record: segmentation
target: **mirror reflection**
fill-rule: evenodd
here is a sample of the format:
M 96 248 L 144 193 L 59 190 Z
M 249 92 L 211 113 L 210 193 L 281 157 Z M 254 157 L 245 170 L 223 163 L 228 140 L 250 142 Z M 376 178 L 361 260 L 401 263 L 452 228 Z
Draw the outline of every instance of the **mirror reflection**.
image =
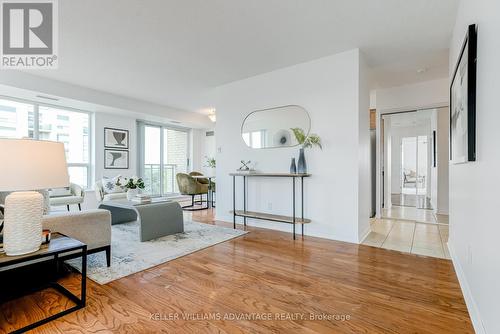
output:
M 306 110 L 300 106 L 296 105 L 290 105 L 262 110 L 258 110 L 251 113 L 246 117 L 243 123 L 241 133 L 243 139 L 247 146 L 256 149 L 268 148 L 287 147 L 297 146 L 298 143 L 291 129 L 292 128 L 300 128 L 304 130 L 304 133 L 309 134 L 310 128 L 310 117 Z

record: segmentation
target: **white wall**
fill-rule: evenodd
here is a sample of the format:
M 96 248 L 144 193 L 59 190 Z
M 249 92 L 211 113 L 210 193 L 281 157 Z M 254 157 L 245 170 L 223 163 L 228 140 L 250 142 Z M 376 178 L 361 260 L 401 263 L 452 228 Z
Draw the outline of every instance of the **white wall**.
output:
M 116 115 L 104 113 L 95 113 L 94 116 L 95 121 L 93 127 L 94 133 L 94 155 L 95 159 L 93 164 L 94 172 L 94 181 L 102 179 L 104 177 L 112 177 L 118 175 L 126 176 L 127 177 L 137 175 L 137 126 L 136 119 L 127 117 L 121 117 Z M 129 169 L 104 169 L 104 128 L 107 127 L 128 130 L 129 132 Z M 91 186 L 93 189 L 93 184 Z
M 246 115 L 255 110 L 285 105 L 294 104 L 304 107 L 310 114 L 312 122 L 312 131 L 322 137 L 324 149 L 306 150 L 306 157 L 311 178 L 305 180 L 305 215 L 314 222 L 306 226 L 306 234 L 345 241 L 358 242 L 368 224 L 369 202 L 364 196 L 369 196 L 367 176 L 361 176 L 360 164 L 365 164 L 368 172 L 368 157 L 363 157 L 368 150 L 368 91 L 365 87 L 365 68 L 361 63 L 358 49 L 347 52 L 271 72 L 218 87 L 213 93 L 213 103 L 217 110 L 216 132 L 218 149 L 217 156 L 217 220 L 232 221 L 232 180 L 228 174 L 239 168 L 241 159 L 252 160 L 259 170 L 269 172 L 288 172 L 291 158 L 298 156 L 298 148 L 286 148 L 258 150 L 247 148 L 240 134 L 241 124 Z M 248 209 L 291 215 L 291 181 L 287 179 L 267 179 L 250 179 L 248 194 Z M 250 222 L 258 226 L 291 231 L 291 226 L 269 222 Z M 242 209 L 241 179 L 238 179 L 237 206 Z
M 457 274 L 459 278 L 474 326 L 477 333 L 500 333 L 499 303 L 500 299 L 500 255 L 498 238 L 500 234 L 498 190 L 500 186 L 499 172 L 500 168 L 500 133 L 499 129 L 500 117 L 499 106 L 500 78 L 500 44 L 499 40 L 500 26 L 500 2 L 491 0 L 462 0 L 459 6 L 457 19 L 450 47 L 450 77 L 457 60 L 461 45 L 466 33 L 468 24 L 478 23 L 476 127 L 477 161 L 450 166 L 450 233 L 449 246 Z
M 434 107 L 439 107 L 448 104 L 448 79 L 446 78 L 406 85 L 383 89 L 376 90 L 376 108 L 379 113 L 385 113 L 397 111 L 406 111 L 420 109 L 428 109 Z

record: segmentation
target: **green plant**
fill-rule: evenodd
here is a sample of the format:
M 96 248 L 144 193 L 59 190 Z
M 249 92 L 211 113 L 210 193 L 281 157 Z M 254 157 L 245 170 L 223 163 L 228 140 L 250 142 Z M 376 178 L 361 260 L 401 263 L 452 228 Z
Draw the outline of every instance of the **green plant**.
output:
M 140 188 L 138 189 L 143 189 L 146 187 L 142 178 L 133 177 L 131 178 L 125 178 L 125 183 L 124 187 L 128 189 L 135 189 Z
M 319 147 L 321 150 L 322 148 L 321 138 L 316 134 L 310 134 L 306 136 L 303 129 L 299 128 L 291 128 L 292 132 L 293 132 L 296 139 L 300 145 L 304 148 L 311 148 L 315 146 Z
M 206 160 L 206 164 L 205 167 L 215 168 L 216 166 L 216 159 L 212 157 L 205 156 Z

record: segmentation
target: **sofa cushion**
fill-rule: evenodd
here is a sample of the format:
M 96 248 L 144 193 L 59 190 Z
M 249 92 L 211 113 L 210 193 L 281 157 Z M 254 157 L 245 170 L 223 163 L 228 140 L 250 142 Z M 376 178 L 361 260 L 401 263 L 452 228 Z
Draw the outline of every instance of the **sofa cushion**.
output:
M 121 178 L 122 177 L 119 175 L 112 178 L 103 178 L 101 182 L 103 187 L 104 193 L 105 194 L 121 193 L 125 192 L 125 190 L 124 186 L 120 184 Z

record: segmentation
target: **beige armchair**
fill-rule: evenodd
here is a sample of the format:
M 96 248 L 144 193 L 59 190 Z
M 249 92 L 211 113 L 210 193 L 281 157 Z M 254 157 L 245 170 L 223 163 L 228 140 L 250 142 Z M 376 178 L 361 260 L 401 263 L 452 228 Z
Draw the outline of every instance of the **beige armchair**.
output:
M 85 193 L 83 189 L 78 184 L 71 183 L 69 189 L 69 194 L 60 196 L 54 195 L 55 193 L 53 191 L 49 191 L 50 198 L 49 201 L 51 206 L 61 206 L 66 205 L 68 212 L 70 209 L 70 205 L 78 205 L 79 210 L 81 211 L 81 205 L 84 201 Z

